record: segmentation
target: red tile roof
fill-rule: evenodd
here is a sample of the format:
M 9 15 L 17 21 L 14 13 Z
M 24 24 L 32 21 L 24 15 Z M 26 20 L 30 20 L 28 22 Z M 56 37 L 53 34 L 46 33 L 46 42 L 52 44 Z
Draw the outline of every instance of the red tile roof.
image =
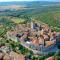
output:
M 46 46 L 44 47 L 47 47 L 54 44 L 54 41 L 46 41 L 45 44 L 46 42 Z
M 15 60 L 25 60 L 24 56 L 21 54 L 19 54 L 14 52 L 13 51 L 12 56 Z
M 50 57 L 45 60 L 54 60 L 54 58 L 52 57 Z
M 0 54 L 0 59 L 3 58 L 4 55 L 1 51 Z

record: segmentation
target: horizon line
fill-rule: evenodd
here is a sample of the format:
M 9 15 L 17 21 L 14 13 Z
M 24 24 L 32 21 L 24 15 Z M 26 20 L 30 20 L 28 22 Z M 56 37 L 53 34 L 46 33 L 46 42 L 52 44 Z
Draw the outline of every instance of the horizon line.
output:
M 0 1 L 1 2 L 39 2 L 37 1 Z M 41 2 L 60 2 L 60 1 L 38 1 Z
M 29 0 L 31 1 L 0 1 L 1 2 L 39 2 L 37 1 L 33 1 Z M 60 2 L 60 1 L 38 1 L 41 2 Z

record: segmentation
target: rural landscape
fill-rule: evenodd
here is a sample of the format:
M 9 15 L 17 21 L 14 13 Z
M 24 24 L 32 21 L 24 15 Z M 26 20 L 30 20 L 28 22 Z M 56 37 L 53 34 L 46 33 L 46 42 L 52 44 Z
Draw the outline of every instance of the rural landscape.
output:
M 13 1 L 9 2 L 0 2 L 0 60 L 60 60 L 60 2 L 43 1 L 42 1 Z

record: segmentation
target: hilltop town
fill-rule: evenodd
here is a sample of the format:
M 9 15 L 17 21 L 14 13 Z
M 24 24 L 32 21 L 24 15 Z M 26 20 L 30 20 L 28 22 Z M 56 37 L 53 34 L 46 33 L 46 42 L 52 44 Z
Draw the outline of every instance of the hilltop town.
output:
M 41 24 L 38 22 L 29 22 L 31 23 L 21 24 L 17 24 L 15 28 L 16 29 L 14 29 L 7 31 L 5 36 L 9 42 L 9 40 L 10 40 L 14 42 L 18 42 L 24 47 L 31 51 L 35 54 L 46 55 L 50 53 L 57 52 L 58 52 L 59 48 L 58 50 L 57 45 L 60 41 L 59 38 L 60 40 L 60 32 L 55 32 L 54 29 L 50 28 L 47 24 Z M 11 52 L 13 52 L 12 54 L 14 54 L 15 55 L 13 51 L 12 51 L 11 47 L 10 49 L 8 45 L 6 46 L 1 46 L 0 49 L 1 50 L 6 53 L 6 51 L 11 55 Z M 24 59 L 24 58 L 25 57 L 21 58 Z M 1 55 L 1 54 L 0 53 L 0 55 Z
M 18 42 L 18 41 L 21 42 L 21 45 L 22 45 L 30 50 L 32 50 L 35 54 L 43 54 L 44 52 L 47 54 L 48 54 L 49 52 L 57 52 L 53 50 L 57 49 L 55 45 L 57 43 L 57 41 L 59 41 L 59 38 L 58 38 L 58 40 L 57 40 L 57 37 L 60 37 L 60 32 L 55 32 L 53 29 L 49 28 L 49 26 L 47 24 L 43 24 L 42 25 L 38 23 L 35 22 L 27 23 L 27 24 L 19 24 L 15 28 L 14 30 L 11 30 L 7 32 L 7 38 L 8 40 L 10 39 L 13 40 L 13 41 Z M 49 49 L 51 50 L 49 51 Z M 57 40 L 57 41 L 56 40 Z M 47 52 L 46 52 L 47 51 Z M 43 53 L 42 53 L 43 52 Z

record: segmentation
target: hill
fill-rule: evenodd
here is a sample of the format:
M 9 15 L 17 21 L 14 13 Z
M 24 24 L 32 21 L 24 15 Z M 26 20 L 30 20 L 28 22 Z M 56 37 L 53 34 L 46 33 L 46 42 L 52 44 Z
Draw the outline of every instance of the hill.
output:
M 13 17 L 17 17 L 18 19 L 21 18 L 29 21 L 30 19 L 31 21 L 31 18 L 35 20 L 40 21 L 47 24 L 51 27 L 52 26 L 56 31 L 60 31 L 60 2 L 49 2 L 43 1 L 45 2 L 39 1 L 28 2 L 22 1 L 24 2 L 0 2 L 0 7 L 4 6 L 3 7 L 6 9 L 0 9 L 0 16 L 7 16 L 13 18 Z M 3 4 L 3 5 L 2 6 L 2 4 Z

